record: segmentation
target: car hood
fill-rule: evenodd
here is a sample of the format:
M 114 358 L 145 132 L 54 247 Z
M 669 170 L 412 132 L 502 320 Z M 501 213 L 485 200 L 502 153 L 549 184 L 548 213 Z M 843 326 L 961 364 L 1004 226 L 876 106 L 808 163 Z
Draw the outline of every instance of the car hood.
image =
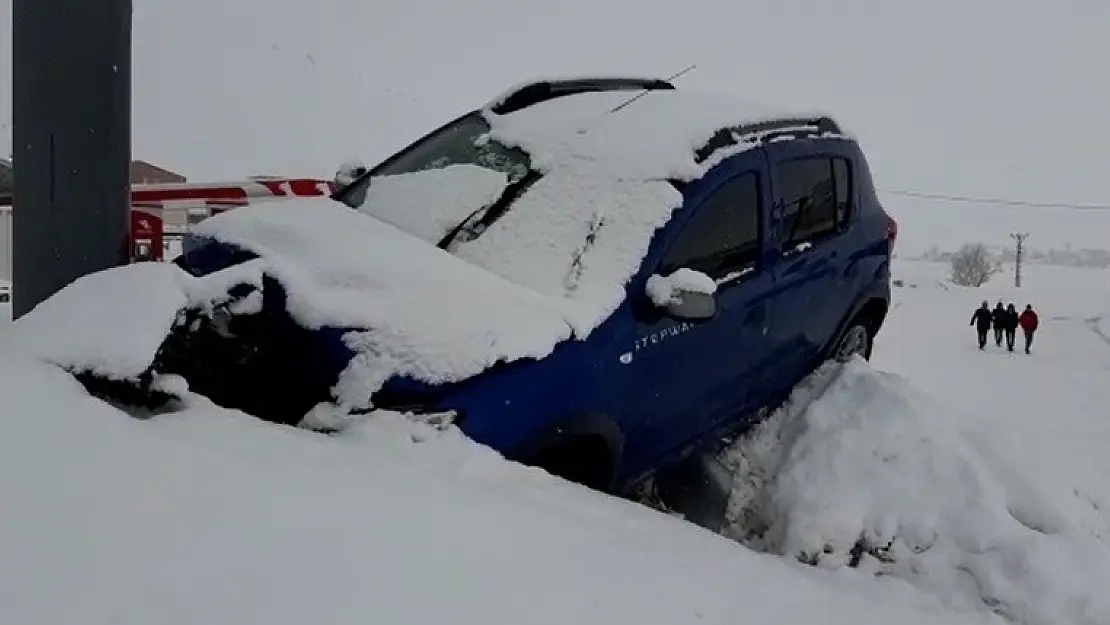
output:
M 203 221 L 194 230 L 198 236 L 249 251 L 256 258 L 236 267 L 237 281 L 261 284 L 263 274 L 277 280 L 286 291 L 288 313 L 301 325 L 310 329 L 327 327 L 351 329 L 343 339 L 356 355 L 335 388 L 340 402 L 356 408 L 387 380 L 399 376 L 436 384 L 469 378 L 498 362 L 547 356 L 560 341 L 587 333 L 574 330 L 574 303 L 533 292 L 446 252 L 394 226 L 328 199 L 291 201 L 239 208 Z M 219 273 L 196 280 L 214 279 Z

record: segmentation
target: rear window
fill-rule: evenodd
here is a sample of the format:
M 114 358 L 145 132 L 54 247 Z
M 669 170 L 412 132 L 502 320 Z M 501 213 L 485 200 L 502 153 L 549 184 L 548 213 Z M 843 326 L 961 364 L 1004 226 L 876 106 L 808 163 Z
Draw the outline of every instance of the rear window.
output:
M 817 156 L 797 159 L 778 164 L 776 170 L 779 186 L 779 194 L 783 203 L 783 214 L 780 237 L 785 246 L 833 236 L 843 228 L 849 217 L 851 205 L 851 172 L 849 164 L 845 158 Z

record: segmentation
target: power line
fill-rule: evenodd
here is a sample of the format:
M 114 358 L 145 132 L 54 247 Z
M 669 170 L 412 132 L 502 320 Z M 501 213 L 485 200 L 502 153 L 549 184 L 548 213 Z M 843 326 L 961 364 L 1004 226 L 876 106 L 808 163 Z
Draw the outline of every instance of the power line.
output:
M 1018 207 L 1029 208 L 1086 211 L 1110 211 L 1110 204 L 1089 204 L 1066 202 L 1046 202 L 994 197 L 979 197 L 929 193 L 906 190 L 878 189 L 879 193 L 948 202 Z

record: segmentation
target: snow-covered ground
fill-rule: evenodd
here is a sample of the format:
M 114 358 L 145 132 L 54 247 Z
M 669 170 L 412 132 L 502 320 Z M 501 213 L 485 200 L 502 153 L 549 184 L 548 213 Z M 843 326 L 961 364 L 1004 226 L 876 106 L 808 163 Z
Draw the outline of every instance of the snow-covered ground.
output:
M 0 328 L 0 623 L 430 623 L 845 623 L 1110 624 L 1110 481 L 1110 272 L 1030 265 L 1021 291 L 1008 288 L 1006 275 L 975 291 L 943 285 L 943 265 L 897 262 L 901 287 L 872 362 L 815 375 L 788 406 L 725 455 L 738 470 L 725 538 L 628 502 L 616 501 L 506 462 L 449 431 L 424 430 L 387 413 L 333 438 L 271 425 L 194 400 L 183 412 L 141 422 L 89 397 L 66 374 L 8 351 Z M 811 3 L 800 22 L 789 4 L 493 1 L 482 6 L 439 0 L 394 3 L 388 12 L 361 0 L 325 0 L 306 12 L 303 3 L 136 1 L 135 151 L 196 180 L 274 173 L 329 176 L 347 154 L 374 162 L 524 76 L 581 72 L 666 74 L 697 62 L 684 87 L 734 87 L 745 98 L 826 108 L 861 138 L 881 188 L 1050 202 L 1101 203 L 1106 193 L 1098 137 L 1106 135 L 1108 92 L 1095 80 L 1107 5 L 1015 7 L 1010 3 Z M 1035 248 L 1102 246 L 1110 224 L 1110 211 L 1041 210 L 922 199 L 884 192 L 880 197 L 901 224 L 900 255 L 974 242 L 1007 246 L 1011 231 L 1030 231 Z M 1044 322 L 1032 355 L 975 349 L 968 319 L 978 301 L 1000 297 L 1037 306 Z M 10 154 L 10 90 L 0 90 L 0 157 Z M 10 40 L 12 1 L 0 0 L 0 40 Z M 675 29 L 692 15 L 707 16 L 696 29 Z M 791 23 L 791 47 L 773 26 Z M 106 338 L 73 336 L 68 348 Z M 428 32 L 429 14 L 448 26 Z M 995 28 L 1004 9 L 1008 28 Z
M 1110 623 L 1110 555 L 1105 540 L 1110 534 L 1110 497 L 1105 450 L 1110 441 L 1110 415 L 1104 409 L 1110 399 L 1110 348 L 1102 315 L 1110 311 L 1110 272 L 1038 266 L 1027 268 L 1024 289 L 1013 289 L 1011 275 L 1001 275 L 981 289 L 960 289 L 944 283 L 945 265 L 899 262 L 895 276 L 904 280 L 871 366 L 855 362 L 838 374 L 818 375 L 795 394 L 802 413 L 787 406 L 725 456 L 739 470 L 730 507 L 730 534 L 755 548 L 837 569 L 849 564 L 908 581 L 952 606 L 984 606 L 1021 623 Z M 984 299 L 1035 305 L 1043 321 L 1031 355 L 992 346 L 979 353 L 969 321 L 974 308 Z
M 0 354 L 0 384 L 5 434 L 0 440 L 0 621 L 7 623 L 397 623 L 813 623 L 1110 623 L 1110 507 L 1109 463 L 1103 450 L 1110 442 L 1110 324 L 1110 272 L 1031 265 L 1020 292 L 1007 287 L 1005 274 L 980 290 L 945 286 L 941 265 L 900 262 L 895 277 L 904 280 L 872 362 L 819 373 L 795 394 L 800 411 L 787 406 L 726 455 L 739 468 L 726 538 L 638 505 L 602 496 L 503 460 L 450 431 L 427 430 L 386 412 L 334 438 L 272 425 L 192 399 L 184 412 L 139 421 L 87 396 L 76 382 L 57 370 L 11 353 Z M 1031 355 L 976 349 L 968 322 L 975 304 L 1000 297 L 1037 306 L 1044 321 Z

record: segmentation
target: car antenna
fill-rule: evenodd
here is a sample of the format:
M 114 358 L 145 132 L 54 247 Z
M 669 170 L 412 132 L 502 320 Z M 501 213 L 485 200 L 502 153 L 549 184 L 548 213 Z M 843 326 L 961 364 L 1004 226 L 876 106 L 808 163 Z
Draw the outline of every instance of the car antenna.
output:
M 625 108 L 654 90 L 650 87 L 644 87 L 633 96 L 610 109 L 605 112 L 602 117 L 615 113 Z M 663 79 L 664 82 L 669 82 L 688 73 L 696 68 L 696 64 L 692 64 L 682 70 Z M 575 134 L 582 135 L 587 134 L 592 127 L 588 127 L 578 129 Z

